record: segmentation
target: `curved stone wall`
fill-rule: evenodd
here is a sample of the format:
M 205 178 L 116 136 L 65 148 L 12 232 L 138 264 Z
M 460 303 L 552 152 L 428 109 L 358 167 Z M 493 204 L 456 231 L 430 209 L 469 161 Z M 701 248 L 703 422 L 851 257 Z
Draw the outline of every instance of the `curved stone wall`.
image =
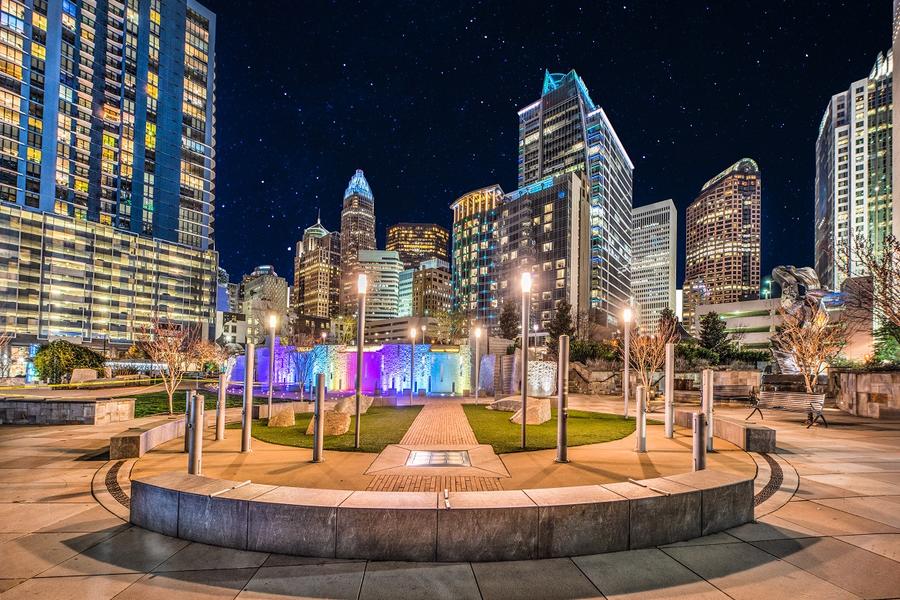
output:
M 729 473 L 710 470 L 639 481 L 572 487 L 492 492 L 451 492 L 447 498 L 433 492 L 382 492 L 310 489 L 239 482 L 175 473 L 164 474 L 132 481 L 131 522 L 144 528 L 187 540 L 239 549 L 317 557 L 425 561 L 491 561 L 572 556 L 650 547 L 691 539 L 746 523 L 753 519 L 753 480 Z

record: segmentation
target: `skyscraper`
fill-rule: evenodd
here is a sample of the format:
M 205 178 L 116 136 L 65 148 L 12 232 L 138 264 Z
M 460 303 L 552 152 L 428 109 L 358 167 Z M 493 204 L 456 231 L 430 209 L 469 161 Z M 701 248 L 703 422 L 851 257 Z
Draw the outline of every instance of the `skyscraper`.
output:
M 449 232 L 445 228 L 433 223 L 399 223 L 389 227 L 387 231 L 386 250 L 398 252 L 405 269 L 416 269 L 421 262 L 435 258 L 445 261 L 449 261 L 448 247 L 449 241 Z
M 833 96 L 826 107 L 820 126 L 816 146 L 815 229 L 815 267 L 822 285 L 837 291 L 848 274 L 848 259 L 852 276 L 864 275 L 863 269 L 855 256 L 855 240 L 861 237 L 879 249 L 887 236 L 900 231 L 900 202 L 893 200 L 892 171 L 892 127 L 893 51 L 878 55 L 868 77 L 852 83 L 849 89 Z
M 245 316 L 247 324 L 247 340 L 256 343 L 261 343 L 268 334 L 268 316 L 274 314 L 278 320 L 279 332 L 285 324 L 288 302 L 288 286 L 286 280 L 278 275 L 271 265 L 262 265 L 255 268 L 252 273 L 243 277 L 240 290 L 242 312 Z
M 397 253 L 392 251 L 360 250 L 358 257 L 357 272 L 363 272 L 367 274 L 368 284 L 365 315 L 367 320 L 374 319 L 392 319 L 398 317 L 399 285 L 399 276 L 402 269 L 402 264 Z
M 420 317 L 427 316 L 434 316 L 451 311 L 451 298 L 452 294 L 450 264 L 443 260 L 434 258 L 422 262 L 417 269 L 413 271 L 412 290 L 412 316 Z
M 452 269 L 453 309 L 461 311 L 487 328 L 495 327 L 499 309 L 498 290 L 495 269 L 496 232 L 499 205 L 504 193 L 498 184 L 468 192 L 451 204 L 453 214 L 452 253 Z
M 632 179 L 633 165 L 604 111 L 593 103 L 583 82 L 574 70 L 564 74 L 545 72 L 542 97 L 519 111 L 518 187 L 522 188 L 547 177 L 574 171 L 583 172 L 589 183 L 591 252 L 590 303 L 595 319 L 605 325 L 617 325 L 630 296 Z
M 374 202 L 374 196 L 362 170 L 357 169 L 345 190 L 341 215 L 341 270 L 342 274 L 341 303 L 342 310 L 349 313 L 355 313 L 357 296 L 356 287 L 356 278 L 359 272 L 358 265 L 358 255 L 360 251 L 376 249 Z
M 296 246 L 293 294 L 293 304 L 298 315 L 323 318 L 327 319 L 336 316 L 338 312 L 340 287 L 340 266 L 341 250 L 340 233 L 330 232 L 317 220 L 316 224 L 306 229 L 301 240 Z
M 761 180 L 758 164 L 751 159 L 744 157 L 704 184 L 698 197 L 687 207 L 686 232 L 686 261 L 684 291 L 684 322 L 690 322 L 698 304 L 717 304 L 758 298 L 760 278 L 760 236 Z
M 215 15 L 194 0 L 143 0 L 79 2 L 64 0 L 30 0 L 2 3 L 4 61 L 0 74 L 0 113 L 5 141 L 0 147 L 0 197 L 5 209 L 0 234 L 19 248 L 0 287 L 0 301 L 15 308 L 0 321 L 0 328 L 42 340 L 49 335 L 75 336 L 86 342 L 131 343 L 135 332 L 148 328 L 155 318 L 212 325 L 217 261 L 214 246 L 214 75 Z M 94 241 L 53 254 L 49 250 L 60 235 Z M 47 247 L 48 253 L 35 260 L 24 249 Z M 31 227 L 28 239 L 20 238 L 17 227 Z M 56 290 L 54 300 L 47 295 L 52 285 Z M 108 272 L 113 262 L 122 271 Z
M 675 311 L 676 301 L 677 211 L 671 199 L 632 209 L 632 295 L 639 307 L 638 320 L 641 330 L 652 335 L 658 331 L 659 318 L 663 309 L 668 308 Z

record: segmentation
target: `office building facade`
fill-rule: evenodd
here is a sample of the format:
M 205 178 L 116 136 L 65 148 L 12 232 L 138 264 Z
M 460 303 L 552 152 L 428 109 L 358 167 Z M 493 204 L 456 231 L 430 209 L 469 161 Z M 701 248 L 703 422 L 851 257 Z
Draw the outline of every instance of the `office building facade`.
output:
M 815 229 L 815 268 L 822 284 L 829 289 L 837 290 L 848 276 L 863 276 L 865 272 L 856 256 L 856 240 L 861 238 L 879 250 L 887 236 L 899 233 L 900 202 L 894 200 L 892 158 L 893 132 L 893 50 L 879 55 L 867 78 L 852 83 L 849 89 L 832 96 L 821 119 L 816 145 Z
M 292 288 L 292 308 L 294 314 L 327 319 L 337 315 L 339 306 L 341 245 L 339 232 L 330 232 L 322 226 L 321 221 L 305 230 L 302 238 L 296 245 L 294 268 L 294 284 Z
M 276 333 L 280 334 L 287 322 L 288 290 L 287 280 L 277 275 L 272 265 L 262 265 L 255 268 L 252 273 L 243 277 L 240 292 L 242 309 L 241 313 L 245 315 L 247 326 L 246 339 L 251 342 L 261 343 L 267 338 L 269 330 L 269 315 L 275 315 L 277 319 Z
M 657 332 L 660 314 L 666 308 L 676 311 L 677 210 L 673 201 L 671 199 L 632 209 L 632 296 L 638 307 L 637 321 L 642 331 L 652 335 Z
M 497 230 L 497 274 L 500 296 L 503 302 L 521 303 L 521 277 L 523 272 L 530 272 L 532 277 L 531 300 L 531 313 L 533 321 L 542 331 L 546 329 L 560 302 L 570 303 L 572 315 L 587 314 L 590 307 L 590 207 L 589 190 L 582 172 L 573 171 L 565 174 L 549 177 L 504 196 L 499 207 L 499 220 Z
M 435 258 L 421 262 L 419 268 L 413 271 L 412 286 L 412 298 L 411 315 L 416 317 L 433 316 L 450 312 L 452 291 L 450 264 L 444 260 Z
M 398 317 L 399 285 L 399 277 L 402 270 L 402 264 L 397 253 L 392 251 L 361 250 L 358 255 L 358 272 L 366 273 L 368 286 L 366 297 L 366 308 L 365 313 L 366 319 L 393 319 Z
M 452 237 L 452 263 L 451 281 L 453 293 L 451 303 L 454 310 L 462 312 L 470 319 L 491 330 L 496 326 L 499 310 L 498 287 L 495 266 L 496 232 L 499 206 L 504 194 L 499 185 L 493 185 L 468 192 L 452 203 L 453 220 Z
M 386 250 L 397 252 L 405 269 L 416 269 L 421 262 L 434 258 L 449 262 L 448 246 L 450 233 L 445 228 L 433 223 L 399 223 L 388 227 L 386 241 Z
M 416 269 L 412 268 L 405 268 L 399 273 L 398 288 L 398 317 L 408 317 L 413 315 L 413 280 Z
M 728 303 L 759 298 L 760 280 L 760 252 L 761 176 L 757 163 L 751 159 L 745 158 L 735 163 L 704 184 L 698 197 L 687 207 L 686 228 L 686 259 L 684 291 L 684 322 L 691 322 L 698 305 Z
M 604 325 L 617 326 L 630 297 L 631 261 L 631 220 L 633 165 L 603 109 L 594 105 L 584 83 L 574 70 L 564 74 L 545 73 L 541 99 L 519 110 L 518 187 L 522 188 L 551 176 L 572 172 L 582 172 L 589 186 L 591 259 L 590 304 L 594 319 Z
M 361 251 L 376 250 L 374 196 L 362 170 L 357 169 L 345 190 L 341 215 L 341 266 L 342 280 L 340 302 L 342 311 L 352 315 L 356 312 L 357 293 L 356 280 L 359 273 L 358 264 L 358 256 Z

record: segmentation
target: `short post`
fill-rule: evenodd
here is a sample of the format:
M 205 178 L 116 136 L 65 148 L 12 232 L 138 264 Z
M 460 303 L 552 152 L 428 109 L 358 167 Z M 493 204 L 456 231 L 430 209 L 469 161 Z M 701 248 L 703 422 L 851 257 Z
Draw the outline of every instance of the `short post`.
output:
M 705 421 L 707 436 L 707 452 L 714 452 L 713 441 L 713 406 L 714 384 L 714 371 L 710 369 L 706 369 L 702 371 L 701 385 L 702 401 L 701 406 L 705 416 Z
M 674 432 L 674 374 L 675 352 L 675 345 L 672 341 L 665 345 L 665 363 L 664 386 L 665 435 L 665 437 L 669 439 L 673 438 Z
M 247 453 L 251 452 L 251 437 L 252 417 L 253 395 L 254 371 L 255 367 L 255 345 L 251 342 L 247 342 L 246 346 L 245 363 L 245 371 L 244 394 L 242 412 L 242 434 L 241 453 Z
M 191 429 L 191 442 L 189 454 L 188 469 L 188 474 L 200 475 L 202 471 L 202 453 L 203 437 L 204 415 L 204 397 L 198 393 L 194 393 L 192 400 L 192 408 L 191 413 L 192 417 L 190 425 Z
M 192 399 L 193 391 L 188 389 L 185 393 L 185 425 L 184 448 L 184 452 L 190 453 L 191 437 L 188 432 L 192 417 L 191 413 L 192 409 Z
M 706 435 L 706 428 L 705 415 L 702 413 L 694 412 L 692 421 L 693 427 L 693 471 L 705 470 L 706 466 L 706 445 L 705 441 Z
M 558 398 L 557 417 L 558 421 L 557 440 L 557 456 L 555 462 L 562 463 L 567 463 L 567 411 L 568 389 L 569 354 L 569 335 L 561 335 L 558 344 Z
M 645 396 L 645 390 L 643 386 L 637 385 L 635 391 L 636 415 L 636 437 L 635 452 L 642 453 L 646 453 L 646 419 Z
M 323 416 L 325 393 L 325 376 L 322 372 L 317 375 L 316 396 L 314 410 L 314 442 L 312 463 L 324 462 L 323 450 L 324 442 L 324 414 Z
M 216 429 L 215 440 L 220 441 L 225 439 L 225 415 L 227 395 L 227 373 L 223 371 L 219 376 L 219 382 L 218 397 L 216 409 Z

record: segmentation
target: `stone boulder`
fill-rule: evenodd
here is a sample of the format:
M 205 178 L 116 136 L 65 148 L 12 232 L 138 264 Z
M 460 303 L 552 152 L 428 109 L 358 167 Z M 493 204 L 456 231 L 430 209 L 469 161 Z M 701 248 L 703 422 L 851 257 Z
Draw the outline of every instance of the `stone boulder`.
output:
M 72 384 L 97 380 L 98 378 L 97 372 L 95 369 L 87 368 L 74 368 L 69 381 Z
M 533 425 L 545 423 L 551 419 L 551 398 L 535 398 L 529 397 L 527 407 L 526 424 Z M 511 423 L 521 424 L 521 408 L 519 408 L 510 419 Z
M 521 406 L 521 398 L 518 396 L 510 396 L 497 400 L 487 405 L 487 409 L 507 412 L 515 412 L 520 410 Z
M 355 395 L 351 395 L 338 401 L 333 409 L 336 413 L 344 413 L 350 415 L 355 415 Z M 366 414 L 374 399 L 371 397 L 361 396 L 360 401 L 360 414 Z
M 342 413 L 329 410 L 322 413 L 324 418 L 324 436 L 342 435 L 349 431 L 351 416 L 349 413 Z M 305 435 L 314 435 L 315 418 L 310 421 Z
M 292 404 L 289 404 L 284 407 L 278 407 L 277 405 L 273 405 L 273 415 L 268 422 L 268 427 L 275 428 L 280 428 L 293 427 L 295 424 L 295 415 L 293 409 Z

